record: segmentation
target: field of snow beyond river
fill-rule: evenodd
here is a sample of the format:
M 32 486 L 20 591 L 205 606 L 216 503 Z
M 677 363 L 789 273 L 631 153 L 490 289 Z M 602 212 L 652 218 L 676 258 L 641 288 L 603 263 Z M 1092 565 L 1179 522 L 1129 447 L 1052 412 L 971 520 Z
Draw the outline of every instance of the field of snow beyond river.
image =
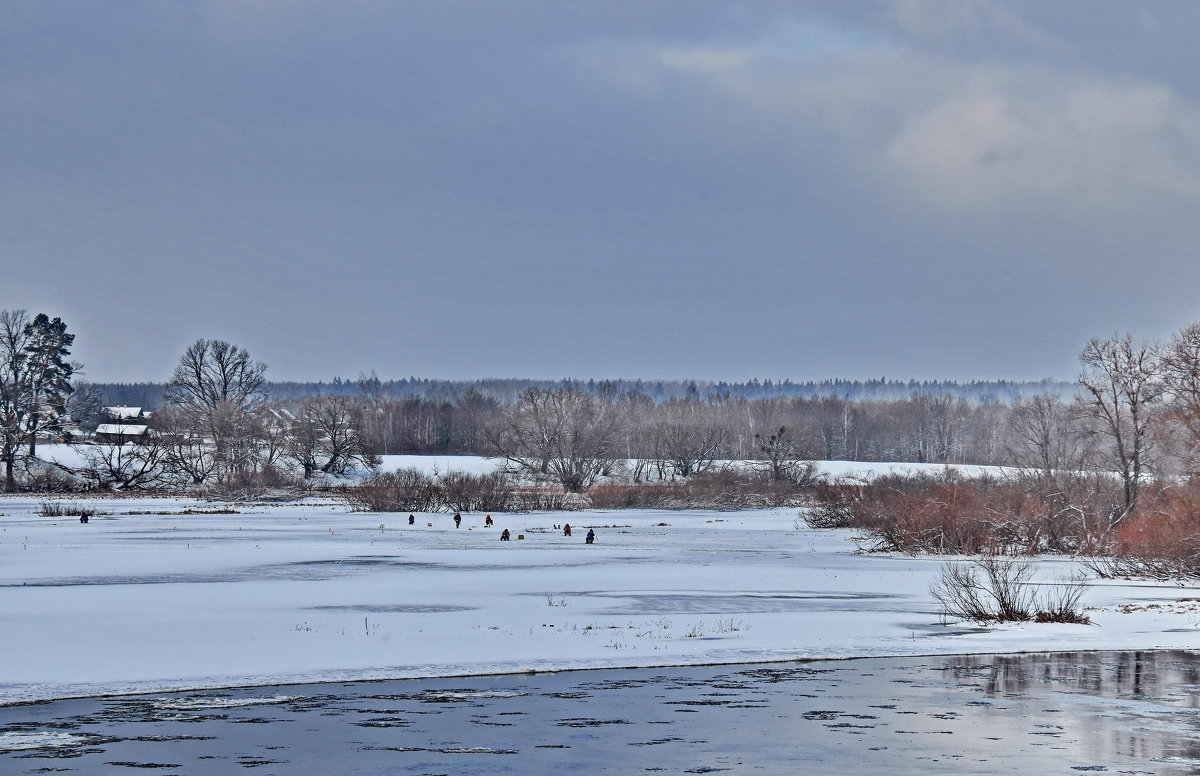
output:
M 809 530 L 791 509 L 746 512 L 646 511 L 498 514 L 489 529 L 482 514 L 466 514 L 459 529 L 447 514 L 419 514 L 411 527 L 405 514 L 350 513 L 339 503 L 312 501 L 288 505 L 218 504 L 181 499 L 79 499 L 101 510 L 89 523 L 37 515 L 37 497 L 0 498 L 0 625 L 6 659 L 0 662 L 0 702 L 113 693 L 354 679 L 420 677 L 591 668 L 783 661 L 803 658 L 1023 651 L 1200 647 L 1200 593 L 1190 588 L 1139 582 L 1096 582 L 1083 598 L 1095 625 L 1026 625 L 985 628 L 942 621 L 928 589 L 945 559 L 861 554 L 847 531 Z M 1038 567 L 1042 580 L 1064 577 L 1077 569 L 1070 559 L 1045 558 Z M 596 530 L 596 544 L 584 544 L 588 528 Z M 511 530 L 512 542 L 498 541 L 503 528 Z M 559 527 L 568 521 L 575 530 L 568 538 Z

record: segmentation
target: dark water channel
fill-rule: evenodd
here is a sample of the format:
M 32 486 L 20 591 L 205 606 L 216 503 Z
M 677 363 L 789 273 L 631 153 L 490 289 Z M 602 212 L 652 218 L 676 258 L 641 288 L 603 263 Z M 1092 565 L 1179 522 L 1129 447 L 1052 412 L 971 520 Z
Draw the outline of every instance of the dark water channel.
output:
M 883 659 L 695 668 L 588 671 L 572 673 L 288 686 L 72 700 L 0 708 L 0 773 L 317 774 L 559 774 L 632 773 L 833 774 L 1011 774 L 1023 768 L 1025 774 L 1200 774 L 1200 653 L 1161 651 Z

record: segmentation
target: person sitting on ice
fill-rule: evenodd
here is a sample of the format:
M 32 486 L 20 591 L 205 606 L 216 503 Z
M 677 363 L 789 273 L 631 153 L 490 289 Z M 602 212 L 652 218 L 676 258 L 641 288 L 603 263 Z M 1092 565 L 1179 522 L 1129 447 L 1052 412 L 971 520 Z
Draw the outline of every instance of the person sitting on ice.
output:
M 509 531 L 506 527 L 502 532 L 500 536 L 500 541 L 510 541 L 510 535 Z
M 586 536 L 585 543 L 588 544 L 593 544 L 595 539 L 595 535 L 594 530 L 590 529 L 589 530 Z
M 410 513 L 408 517 L 408 524 L 410 525 L 414 525 L 415 523 L 415 517 L 414 515 Z
M 490 514 L 485 516 L 485 527 L 492 527 L 494 523 L 492 518 Z
M 563 528 L 563 536 L 571 536 L 571 527 L 568 522 Z

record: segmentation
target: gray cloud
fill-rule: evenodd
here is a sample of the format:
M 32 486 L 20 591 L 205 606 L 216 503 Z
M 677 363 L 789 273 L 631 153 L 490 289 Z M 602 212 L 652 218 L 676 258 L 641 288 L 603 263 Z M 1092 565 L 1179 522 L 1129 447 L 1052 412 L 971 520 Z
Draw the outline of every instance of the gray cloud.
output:
M 185 344 L 199 336 L 233 339 L 270 364 L 277 378 L 327 377 L 375 368 L 382 376 L 611 375 L 726 377 L 1031 377 L 1072 375 L 1074 354 L 1088 337 L 1124 328 L 1159 336 L 1193 319 L 1200 113 L 1188 34 L 1199 12 L 1186 5 L 1135 6 L 1126 3 L 842 2 L 414 3 L 196 2 L 8 6 L 0 37 L 0 240 L 6 268 L 0 304 L 61 314 L 79 335 L 77 352 L 95 379 L 162 379 Z

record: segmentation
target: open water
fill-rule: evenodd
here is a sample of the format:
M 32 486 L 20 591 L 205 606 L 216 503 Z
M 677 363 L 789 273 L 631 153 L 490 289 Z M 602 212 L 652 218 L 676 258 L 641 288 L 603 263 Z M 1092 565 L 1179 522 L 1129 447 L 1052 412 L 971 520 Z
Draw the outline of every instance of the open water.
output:
M 859 774 L 1200 774 L 1200 655 L 1191 652 L 1155 651 L 864 659 L 780 664 L 600 671 L 262 687 L 228 690 L 66 700 L 0 708 L 0 773 L 6 774 L 422 774 L 596 774 L 600 773 Z

